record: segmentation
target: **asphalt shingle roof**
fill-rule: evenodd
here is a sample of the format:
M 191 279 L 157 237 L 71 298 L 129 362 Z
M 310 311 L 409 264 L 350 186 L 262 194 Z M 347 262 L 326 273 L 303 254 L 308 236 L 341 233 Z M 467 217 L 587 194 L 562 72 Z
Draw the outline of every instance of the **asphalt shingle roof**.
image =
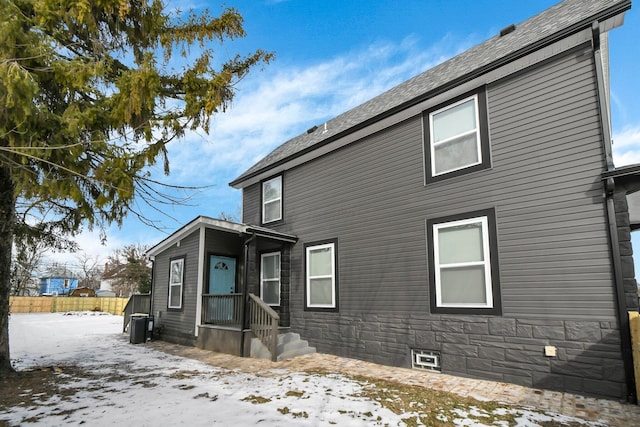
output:
M 391 112 L 397 111 L 428 98 L 442 88 L 457 84 L 514 59 L 533 49 L 541 47 L 555 40 L 560 36 L 566 36 L 588 27 L 596 19 L 601 21 L 630 8 L 631 0 L 566 0 L 515 26 L 515 30 L 502 37 L 498 35 L 436 66 L 413 78 L 352 109 L 326 122 L 326 132 L 324 125 L 310 133 L 304 133 L 282 144 L 229 184 L 235 186 L 244 181 L 281 163 L 347 134 L 362 125 L 376 120 Z

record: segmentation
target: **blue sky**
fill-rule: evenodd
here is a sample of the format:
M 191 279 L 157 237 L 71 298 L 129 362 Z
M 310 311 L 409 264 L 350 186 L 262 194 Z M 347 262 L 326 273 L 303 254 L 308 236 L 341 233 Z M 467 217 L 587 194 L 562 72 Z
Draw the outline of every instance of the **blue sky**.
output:
M 163 213 L 143 208 L 148 216 L 158 221 L 164 232 L 145 226 L 134 215 L 125 220 L 122 228 L 112 227 L 107 231 L 108 243 L 100 246 L 97 232 L 84 232 L 78 238 L 82 251 L 89 255 L 105 258 L 116 249 L 130 243 L 153 245 L 198 215 L 217 217 L 222 211 L 240 218 L 241 192 L 228 187 L 228 183 L 277 146 L 307 129 L 347 110 L 493 36 L 511 23 L 517 24 L 557 3 L 553 0 L 520 1 L 424 0 L 381 1 L 375 0 L 228 0 L 225 5 L 237 8 L 245 19 L 246 38 L 222 45 L 217 50 L 223 59 L 260 48 L 276 52 L 276 60 L 262 71 L 256 70 L 237 85 L 237 94 L 230 111 L 213 118 L 211 133 L 192 132 L 169 148 L 171 175 L 165 181 L 177 185 L 210 187 L 194 194 L 187 206 L 160 207 Z M 636 7 L 627 12 L 624 26 L 610 31 L 611 86 L 615 160 L 617 166 L 640 162 L 640 86 L 637 81 L 640 60 L 637 43 L 640 38 L 640 13 Z M 167 4 L 182 9 L 208 7 L 214 15 L 220 12 L 219 2 L 172 0 Z M 68 254 L 53 254 L 50 259 L 73 264 L 75 256 Z M 634 247 L 640 255 L 640 235 L 634 234 Z

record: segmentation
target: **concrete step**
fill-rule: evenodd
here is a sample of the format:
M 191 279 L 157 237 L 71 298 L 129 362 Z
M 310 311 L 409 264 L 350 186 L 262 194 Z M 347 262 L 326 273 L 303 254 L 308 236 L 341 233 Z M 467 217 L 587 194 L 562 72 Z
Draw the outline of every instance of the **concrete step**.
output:
M 279 361 L 301 356 L 307 354 L 315 353 L 316 352 L 316 348 L 315 347 L 311 347 L 307 345 L 306 347 L 293 350 L 282 353 L 277 355 L 277 361 Z
M 298 333 L 288 332 L 286 333 L 282 333 L 278 335 L 278 338 L 277 343 L 279 346 L 285 344 L 289 342 L 297 341 L 301 339 L 300 335 Z
M 309 347 L 307 340 L 301 340 L 299 334 L 290 332 L 288 333 L 278 335 L 277 356 L 277 361 L 288 359 L 302 355 L 316 352 L 315 347 Z M 250 355 L 253 357 L 271 359 L 271 354 L 265 345 L 257 338 L 253 338 L 251 341 L 251 350 Z
M 271 359 L 271 354 L 265 345 L 264 346 L 259 338 L 252 338 L 251 342 L 250 355 L 252 357 L 260 358 L 265 359 Z

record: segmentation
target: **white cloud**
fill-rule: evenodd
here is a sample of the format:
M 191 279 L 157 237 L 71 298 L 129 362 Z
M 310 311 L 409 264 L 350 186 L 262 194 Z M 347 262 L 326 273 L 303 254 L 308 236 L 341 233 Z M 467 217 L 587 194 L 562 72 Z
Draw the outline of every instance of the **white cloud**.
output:
M 150 217 L 159 219 L 170 233 L 199 214 L 216 216 L 221 212 L 235 212 L 238 208 L 240 194 L 226 185 L 272 150 L 289 139 L 378 95 L 392 87 L 430 68 L 474 44 L 472 37 L 461 41 L 447 36 L 429 47 L 420 46 L 416 38 L 408 37 L 399 43 L 375 43 L 361 50 L 350 51 L 322 61 L 305 66 L 271 64 L 262 72 L 255 72 L 238 84 L 238 91 L 231 108 L 226 112 L 213 117 L 210 135 L 200 131 L 190 131 L 181 140 L 172 142 L 168 147 L 171 171 L 170 177 L 162 177 L 162 163 L 152 169 L 154 177 L 171 184 L 189 186 L 212 186 L 196 197 L 193 208 L 182 206 L 160 207 L 168 216 L 146 209 Z M 101 246 L 97 232 L 82 232 L 78 238 L 81 249 L 91 255 L 96 254 L 105 258 L 116 249 L 130 243 L 155 244 L 167 236 L 163 232 L 141 225 L 131 214 L 122 231 L 113 227 L 109 229 L 107 245 Z M 75 260 L 74 254 L 54 254 L 53 258 L 71 263 Z
M 618 167 L 627 165 L 640 163 L 640 125 L 633 126 L 628 126 L 624 128 L 619 132 L 613 132 L 613 150 L 614 164 Z
M 169 148 L 173 178 L 181 182 L 202 183 L 206 180 L 224 185 L 283 142 L 302 133 L 309 127 L 319 124 L 376 96 L 388 89 L 428 69 L 471 44 L 471 40 L 465 40 L 464 45 L 456 45 L 449 36 L 427 49 L 421 48 L 414 38 L 408 37 L 399 44 L 387 43 L 374 44 L 361 51 L 352 51 L 306 67 L 294 66 L 271 66 L 264 72 L 255 74 L 241 83 L 232 107 L 229 111 L 214 117 L 210 135 L 191 133 L 182 141 L 178 141 Z M 222 173 L 224 182 L 219 182 Z

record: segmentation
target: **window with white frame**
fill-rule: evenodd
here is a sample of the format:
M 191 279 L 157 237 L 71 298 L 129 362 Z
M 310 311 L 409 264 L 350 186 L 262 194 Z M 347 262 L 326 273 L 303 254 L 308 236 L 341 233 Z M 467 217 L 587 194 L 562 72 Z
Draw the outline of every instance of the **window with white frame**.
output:
M 492 242 L 496 238 L 490 234 L 495 233 L 493 210 L 488 210 L 485 215 L 463 217 L 458 219 L 429 221 L 430 263 L 432 282 L 432 308 L 436 312 L 460 312 L 468 309 L 471 314 L 480 309 L 487 313 L 495 313 L 499 312 L 498 286 L 496 254 L 492 254 Z
M 333 309 L 337 308 L 337 288 L 336 265 L 336 244 L 333 242 L 306 246 L 305 250 L 306 256 L 306 307 L 310 308 Z
M 180 258 L 178 259 L 171 260 L 170 265 L 169 284 L 168 307 L 170 309 L 182 309 L 183 282 L 184 278 L 184 258 Z
M 282 219 L 282 176 L 278 176 L 262 183 L 262 222 L 267 223 L 277 221 Z
M 281 285 L 280 272 L 280 262 L 281 256 L 280 252 L 275 252 L 271 253 L 266 253 L 261 255 L 261 296 L 264 302 L 275 307 L 280 305 L 280 289 Z
M 486 107 L 485 102 L 485 92 L 481 91 L 430 111 L 425 116 L 426 131 L 425 136 L 428 140 L 427 159 L 427 181 L 435 181 L 446 177 L 453 176 L 489 167 L 489 156 Z

